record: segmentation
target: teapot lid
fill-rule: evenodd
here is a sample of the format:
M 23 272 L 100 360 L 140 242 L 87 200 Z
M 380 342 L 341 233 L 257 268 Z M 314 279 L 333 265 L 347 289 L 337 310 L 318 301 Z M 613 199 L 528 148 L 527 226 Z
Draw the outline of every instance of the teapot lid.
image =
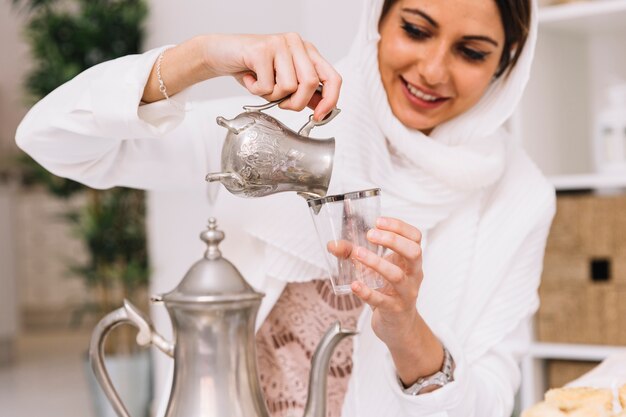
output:
M 207 229 L 200 233 L 200 237 L 208 246 L 203 258 L 198 261 L 191 267 L 177 287 L 168 293 L 152 298 L 157 301 L 180 303 L 224 303 L 251 300 L 259 300 L 265 295 L 257 292 L 248 284 L 234 265 L 223 257 L 218 246 L 225 236 L 224 232 L 217 229 L 217 222 L 215 218 L 210 218 Z

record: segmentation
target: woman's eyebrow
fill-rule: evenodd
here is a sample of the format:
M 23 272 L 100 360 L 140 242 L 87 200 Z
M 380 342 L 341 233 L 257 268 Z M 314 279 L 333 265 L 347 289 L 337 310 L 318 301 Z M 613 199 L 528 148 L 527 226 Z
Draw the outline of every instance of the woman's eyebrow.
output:
M 400 11 L 414 15 L 419 16 L 423 18 L 428 22 L 435 28 L 439 28 L 438 24 L 433 18 L 423 11 L 418 9 L 412 8 L 404 8 Z M 492 44 L 498 48 L 498 43 L 493 39 L 487 36 L 479 35 L 469 35 L 462 38 L 465 40 L 473 40 L 484 41 Z
M 420 16 L 429 22 L 433 27 L 438 28 L 439 26 L 437 22 L 434 19 L 424 12 L 418 9 L 406 8 L 404 8 L 400 11 L 405 12 L 411 14 Z
M 498 47 L 498 43 L 493 39 L 487 36 L 477 35 L 470 35 L 466 36 L 462 36 L 464 37 L 461 39 L 468 40 L 473 40 L 484 41 L 492 44 L 496 47 Z

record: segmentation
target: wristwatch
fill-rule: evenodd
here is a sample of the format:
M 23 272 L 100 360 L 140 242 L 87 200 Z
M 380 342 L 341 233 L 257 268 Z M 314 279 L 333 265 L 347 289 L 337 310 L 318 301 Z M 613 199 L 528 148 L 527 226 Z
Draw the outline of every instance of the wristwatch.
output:
M 442 369 L 434 374 L 426 377 L 421 377 L 412 385 L 402 389 L 405 394 L 416 396 L 425 388 L 429 386 L 437 386 L 441 387 L 447 384 L 453 380 L 452 370 L 453 360 L 447 348 L 443 346 L 444 358 Z M 404 387 L 401 381 L 398 382 Z

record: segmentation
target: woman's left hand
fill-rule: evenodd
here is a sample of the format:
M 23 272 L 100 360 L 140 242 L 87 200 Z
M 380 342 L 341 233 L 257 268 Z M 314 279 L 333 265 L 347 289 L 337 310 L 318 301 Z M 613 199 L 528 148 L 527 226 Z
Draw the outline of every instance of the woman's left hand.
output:
M 387 346 L 395 364 L 397 374 L 406 386 L 413 384 L 419 377 L 433 374 L 441 369 L 443 361 L 443 347 L 419 313 L 416 305 L 420 287 L 423 279 L 421 242 L 423 234 L 416 228 L 396 218 L 377 218 L 376 227 L 368 232 L 368 240 L 391 251 L 387 256 L 382 257 L 362 247 L 354 247 L 347 241 L 335 242 L 328 245 L 328 250 L 336 256 L 342 258 L 351 258 L 381 274 L 385 281 L 385 286 L 374 291 L 358 281 L 352 283 L 351 288 L 354 294 L 371 306 L 373 311 L 371 323 L 373 331 Z M 435 385 L 424 392 L 436 389 Z
M 356 248 L 352 255 L 356 260 L 369 267 L 381 274 L 385 281 L 385 286 L 374 291 L 358 281 L 352 283 L 351 288 L 354 294 L 373 308 L 372 327 L 376 335 L 391 349 L 406 345 L 407 336 L 414 336 L 416 325 L 420 320 L 416 307 L 416 303 L 423 277 L 421 241 L 422 235 L 418 229 L 398 219 L 381 217 L 376 221 L 376 228 L 369 231 L 367 236 L 369 241 L 392 251 L 383 258 L 362 247 Z

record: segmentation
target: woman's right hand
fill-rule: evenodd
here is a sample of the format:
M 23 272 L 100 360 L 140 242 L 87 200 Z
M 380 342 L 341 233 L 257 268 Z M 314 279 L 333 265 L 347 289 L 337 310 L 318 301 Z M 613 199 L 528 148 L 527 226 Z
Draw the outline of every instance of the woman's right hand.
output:
M 247 35 L 213 34 L 196 37 L 167 51 L 162 62 L 161 69 L 162 78 L 170 95 L 200 81 L 219 76 L 232 76 L 250 92 L 271 101 L 291 96 L 280 104 L 281 108 L 299 111 L 308 106 L 314 109 L 314 120 L 321 120 L 337 105 L 342 80 L 338 72 L 326 61 L 312 44 L 304 40 L 296 33 L 266 35 Z M 148 83 L 144 95 L 144 101 L 154 101 L 159 99 L 158 83 L 155 72 L 157 64 Z M 319 84 L 323 85 L 322 98 L 314 93 Z
M 282 102 L 280 107 L 300 111 L 309 104 L 319 84 L 323 85 L 323 96 L 319 103 L 314 103 L 316 120 L 320 120 L 336 106 L 341 85 L 341 78 L 338 72 L 325 60 L 311 43 L 303 40 L 296 32 L 270 35 L 207 35 L 205 63 L 217 75 L 231 75 L 250 92 L 271 101 L 291 95 L 288 99 Z

